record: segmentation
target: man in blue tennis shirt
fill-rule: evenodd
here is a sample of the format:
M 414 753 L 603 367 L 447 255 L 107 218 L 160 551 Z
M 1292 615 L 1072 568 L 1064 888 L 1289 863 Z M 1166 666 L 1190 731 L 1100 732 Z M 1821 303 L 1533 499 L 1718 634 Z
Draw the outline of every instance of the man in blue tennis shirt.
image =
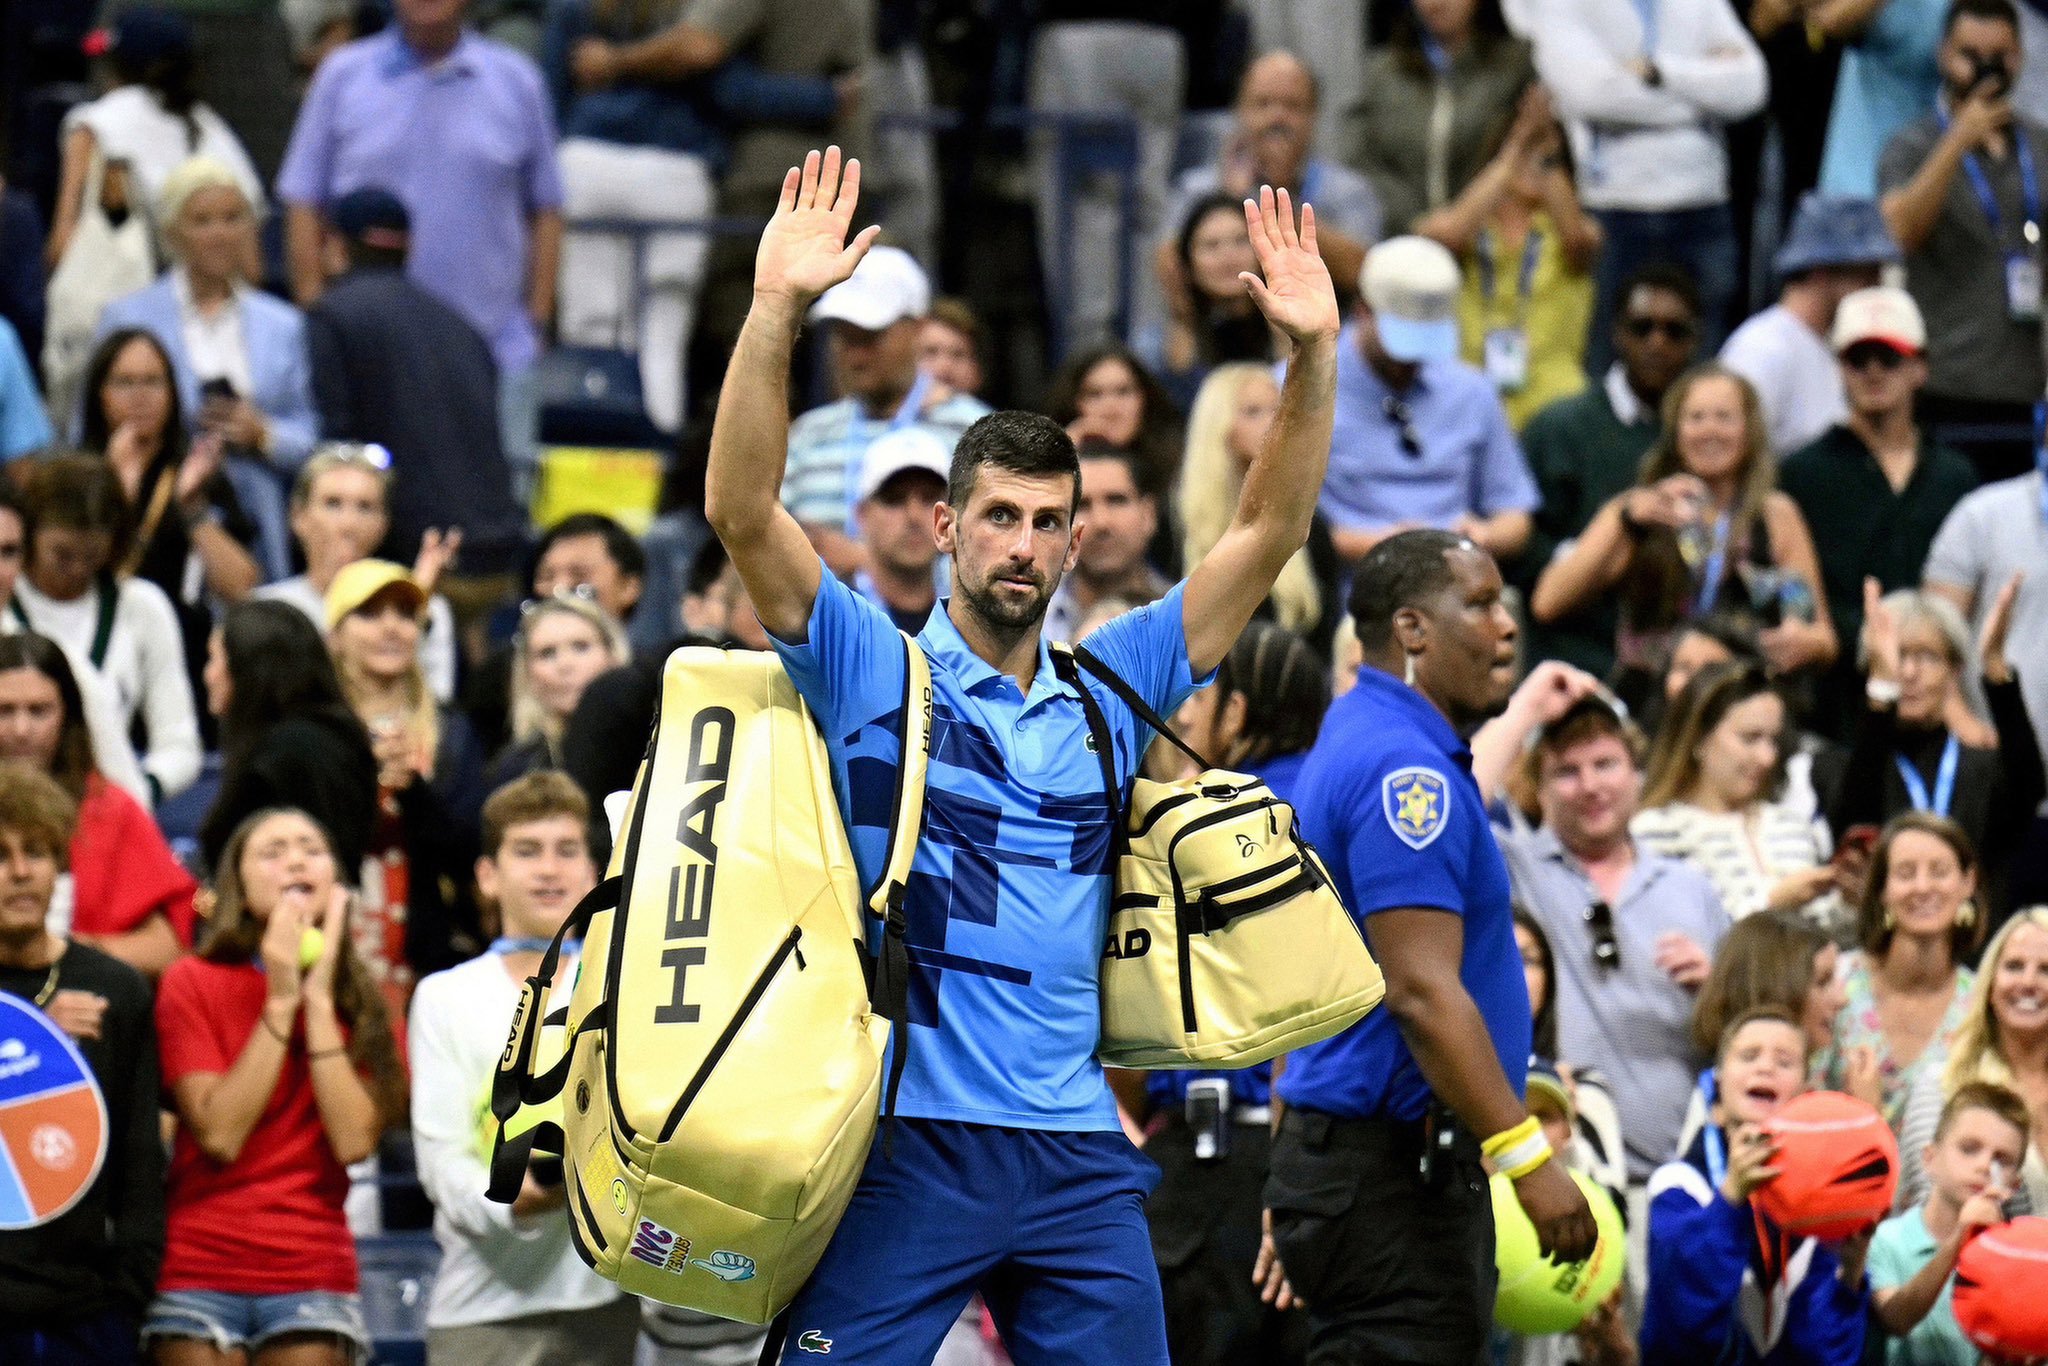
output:
M 1493 559 L 1457 533 L 1420 529 L 1382 539 L 1358 564 L 1349 605 L 1364 659 L 1355 688 L 1332 705 L 1294 788 L 1304 833 L 1324 856 L 1343 902 L 1361 921 L 1388 983 L 1384 1007 L 1336 1037 L 1295 1052 L 1276 1086 L 1285 1109 L 1273 1146 L 1266 1194 L 1272 1237 L 1260 1264 L 1275 1298 L 1307 1300 L 1313 1366 L 1386 1363 L 1470 1366 L 1485 1359 L 1495 1291 L 1493 1221 L 1482 1153 L 1509 1176 L 1545 1251 L 1572 1261 L 1591 1251 L 1596 1233 L 1586 1201 L 1551 1152 L 1522 1101 L 1532 1016 L 1513 928 L 1508 871 L 1491 832 L 1465 735 L 1505 708 L 1514 682 L 1514 629 Z M 1574 686 L 1556 666 L 1540 670 L 1524 688 L 1569 702 Z
M 939 549 L 953 556 L 953 596 L 938 605 L 918 638 L 932 665 L 934 718 L 926 824 L 908 885 L 909 1021 L 892 1046 L 908 1050 L 890 1140 L 876 1145 L 844 1221 L 790 1316 L 787 1361 L 928 1363 L 970 1294 L 981 1291 L 1018 1363 L 1167 1363 L 1161 1295 L 1141 1206 L 1157 1172 L 1124 1138 L 1095 1050 L 1101 1022 L 1097 983 L 1112 879 L 1100 771 L 1078 694 L 1055 676 L 1041 631 L 1046 605 L 1079 551 L 1077 454 L 1064 432 L 1042 416 L 996 412 L 962 435 L 932 527 Z M 820 721 L 861 874 L 878 876 L 900 745 L 905 649 L 887 616 L 827 573 L 801 527 L 777 501 L 788 428 L 787 367 L 808 302 L 852 272 L 877 230 L 848 239 L 860 171 L 832 149 L 791 170 L 757 255 L 754 301 L 727 373 L 711 444 L 706 508 L 792 678 Z M 1246 216 L 1261 274 L 1242 277 L 1258 306 L 1295 346 L 1275 435 L 1248 471 L 1235 522 L 1186 582 L 1090 636 L 1090 647 L 1162 712 L 1207 680 L 1307 534 L 1330 446 L 1338 309 L 1306 206 L 1297 233 L 1287 195 L 1263 191 Z M 1117 770 L 1126 784 L 1147 739 L 1139 722 L 1107 690 L 1088 682 L 1112 727 Z

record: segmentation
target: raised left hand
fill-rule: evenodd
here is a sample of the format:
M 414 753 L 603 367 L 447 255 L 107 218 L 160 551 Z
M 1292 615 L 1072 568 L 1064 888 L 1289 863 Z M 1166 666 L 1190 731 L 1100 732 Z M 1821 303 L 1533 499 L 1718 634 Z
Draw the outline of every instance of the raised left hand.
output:
M 425 594 L 432 597 L 440 578 L 454 561 L 459 551 L 463 533 L 459 527 L 446 531 L 430 528 L 423 533 L 413 569 L 413 576 Z
M 1601 685 L 1591 674 L 1560 661 L 1550 660 L 1538 664 L 1515 690 L 1508 706 L 1525 717 L 1533 727 L 1549 726 L 1582 699 L 1599 691 Z
M 1276 192 L 1270 186 L 1261 188 L 1257 201 L 1245 200 L 1247 228 L 1260 273 L 1242 272 L 1240 276 L 1266 319 L 1298 345 L 1315 340 L 1333 340 L 1342 324 L 1333 283 L 1318 250 L 1313 209 L 1307 204 L 1302 205 L 1298 232 L 1289 194 L 1284 188 Z
M 203 433 L 192 440 L 179 467 L 174 489 L 174 499 L 189 518 L 204 513 L 206 485 L 221 468 L 224 452 L 223 439 L 216 433 Z
M 2003 683 L 2010 680 L 2012 672 L 2006 652 L 2006 641 L 2012 621 L 2018 593 L 2023 583 L 2024 573 L 2016 573 L 1999 591 L 1986 617 L 1979 641 L 1980 666 L 1985 679 L 1993 683 Z

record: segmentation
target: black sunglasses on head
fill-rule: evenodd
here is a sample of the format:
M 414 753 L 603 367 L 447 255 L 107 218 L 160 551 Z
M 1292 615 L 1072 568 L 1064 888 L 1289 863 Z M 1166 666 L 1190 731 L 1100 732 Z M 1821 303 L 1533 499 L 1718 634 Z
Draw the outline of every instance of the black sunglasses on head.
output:
M 1615 934 L 1611 909 L 1605 901 L 1595 900 L 1585 910 L 1582 917 L 1594 936 L 1593 955 L 1596 963 L 1603 969 L 1612 970 L 1619 967 L 1621 957 L 1619 944 Z
M 1628 334 L 1639 340 L 1646 340 L 1656 333 L 1661 332 L 1667 340 L 1680 343 L 1689 342 L 1695 338 L 1697 329 L 1695 324 L 1684 320 L 1646 317 L 1624 319 L 1623 326 Z
M 1397 426 L 1397 435 L 1400 448 L 1404 455 L 1412 459 L 1420 459 L 1424 452 L 1414 424 L 1412 409 L 1406 400 L 1389 394 L 1383 400 L 1383 415 Z

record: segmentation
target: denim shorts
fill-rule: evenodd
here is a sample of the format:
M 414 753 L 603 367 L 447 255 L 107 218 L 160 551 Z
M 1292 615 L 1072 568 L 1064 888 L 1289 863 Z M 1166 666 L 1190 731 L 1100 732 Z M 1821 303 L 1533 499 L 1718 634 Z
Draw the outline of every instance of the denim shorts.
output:
M 191 1338 L 210 1341 L 222 1354 L 244 1348 L 251 1354 L 273 1339 L 290 1334 L 330 1334 L 346 1341 L 349 1358 L 359 1366 L 368 1360 L 369 1338 L 358 1295 L 321 1291 L 260 1295 L 191 1290 L 161 1291 L 150 1306 L 141 1334 L 145 1345 L 156 1338 Z

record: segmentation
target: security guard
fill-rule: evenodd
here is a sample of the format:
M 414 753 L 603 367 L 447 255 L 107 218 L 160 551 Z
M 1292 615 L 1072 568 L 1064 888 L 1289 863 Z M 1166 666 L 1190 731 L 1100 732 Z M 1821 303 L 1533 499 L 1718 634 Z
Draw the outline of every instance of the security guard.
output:
M 1514 627 L 1494 561 L 1465 537 L 1429 529 L 1396 534 L 1376 545 L 1355 570 L 1350 607 L 1364 659 L 1355 688 L 1332 705 L 1295 790 L 1304 832 L 1327 860 L 1345 904 L 1360 918 L 1387 981 L 1386 1005 L 1341 1035 L 1293 1054 L 1277 1086 L 1283 1110 L 1266 1191 L 1272 1238 L 1261 1260 L 1269 1294 L 1309 1304 L 1311 1366 L 1372 1362 L 1467 1366 L 1484 1359 L 1495 1289 L 1492 1215 L 1482 1154 L 1509 1175 L 1546 1251 L 1571 1261 L 1590 1253 L 1596 1234 L 1587 1203 L 1528 1115 L 1522 1096 L 1531 1040 L 1530 1008 L 1513 930 L 1508 874 L 1490 830 L 1464 736 L 1504 708 L 1514 683 Z M 1513 704 L 1525 712 L 1557 677 L 1549 672 Z

